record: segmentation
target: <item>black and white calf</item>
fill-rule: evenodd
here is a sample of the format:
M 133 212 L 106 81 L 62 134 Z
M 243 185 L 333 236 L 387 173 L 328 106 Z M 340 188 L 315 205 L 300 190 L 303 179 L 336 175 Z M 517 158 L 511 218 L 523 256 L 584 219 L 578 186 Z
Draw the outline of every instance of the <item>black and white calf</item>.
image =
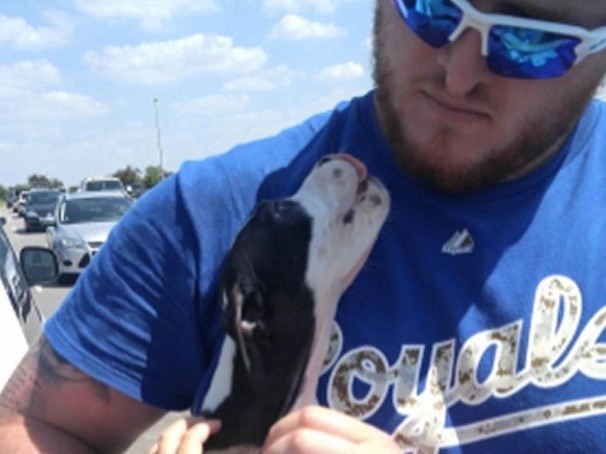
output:
M 237 237 L 227 258 L 222 283 L 224 302 L 224 325 L 227 333 L 218 366 L 201 410 L 204 415 L 222 420 L 222 429 L 205 444 L 205 452 L 237 446 L 260 447 L 273 423 L 290 411 L 315 402 L 316 384 L 327 350 L 332 322 L 340 296 L 351 283 L 365 261 L 387 216 L 390 203 L 389 195 L 380 183 L 369 175 L 361 162 L 347 154 L 328 155 L 319 161 L 295 195 L 287 199 L 261 202 Z

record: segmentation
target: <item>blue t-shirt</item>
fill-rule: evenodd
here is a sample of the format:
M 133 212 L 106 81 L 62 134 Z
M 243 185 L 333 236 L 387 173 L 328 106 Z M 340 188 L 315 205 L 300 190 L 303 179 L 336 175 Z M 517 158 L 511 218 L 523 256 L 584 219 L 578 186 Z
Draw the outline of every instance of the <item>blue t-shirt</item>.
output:
M 318 400 L 323 404 L 344 411 L 393 433 L 404 450 L 487 452 L 602 452 L 606 419 L 606 261 L 606 104 L 593 100 L 561 151 L 542 167 L 521 178 L 467 196 L 447 196 L 410 179 L 398 167 L 377 125 L 370 93 L 273 137 L 237 147 L 228 153 L 189 163 L 136 203 L 104 245 L 53 318 L 46 323 L 46 335 L 57 351 L 81 370 L 132 397 L 168 409 L 197 408 L 208 387 L 222 338 L 216 275 L 232 239 L 258 201 L 291 195 L 320 156 L 344 150 L 360 158 L 391 192 L 392 209 L 366 265 L 340 302 L 326 368 L 319 381 Z

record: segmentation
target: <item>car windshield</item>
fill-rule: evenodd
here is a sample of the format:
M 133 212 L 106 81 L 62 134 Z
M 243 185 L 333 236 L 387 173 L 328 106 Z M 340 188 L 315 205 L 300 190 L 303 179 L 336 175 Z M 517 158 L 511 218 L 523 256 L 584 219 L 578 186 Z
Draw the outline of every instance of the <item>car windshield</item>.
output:
M 99 222 L 109 222 L 118 221 L 128 210 L 132 204 L 132 200 L 125 198 L 88 198 L 84 199 L 77 199 L 69 200 L 62 206 L 59 214 L 60 222 L 66 224 Z
M 121 190 L 122 188 L 121 182 L 112 180 L 107 181 L 100 181 L 88 182 L 86 185 L 86 190 L 89 191 L 118 190 Z
M 59 192 L 33 192 L 29 194 L 28 203 L 31 204 L 43 205 L 56 203 L 59 196 Z

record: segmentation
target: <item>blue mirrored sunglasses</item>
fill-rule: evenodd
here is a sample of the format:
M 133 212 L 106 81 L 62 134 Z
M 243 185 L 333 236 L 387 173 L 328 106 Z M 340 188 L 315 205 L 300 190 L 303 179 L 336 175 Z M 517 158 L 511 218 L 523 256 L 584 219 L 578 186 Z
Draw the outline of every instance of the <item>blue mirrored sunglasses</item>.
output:
M 606 26 L 591 31 L 581 27 L 559 23 L 498 14 L 481 13 L 465 0 L 393 0 L 402 17 L 412 31 L 425 42 L 435 48 L 439 48 L 457 39 L 467 28 L 471 27 L 479 31 L 482 41 L 481 53 L 486 59 L 488 68 L 494 73 L 506 77 L 529 79 L 547 79 L 561 76 L 587 56 L 600 51 L 606 48 Z

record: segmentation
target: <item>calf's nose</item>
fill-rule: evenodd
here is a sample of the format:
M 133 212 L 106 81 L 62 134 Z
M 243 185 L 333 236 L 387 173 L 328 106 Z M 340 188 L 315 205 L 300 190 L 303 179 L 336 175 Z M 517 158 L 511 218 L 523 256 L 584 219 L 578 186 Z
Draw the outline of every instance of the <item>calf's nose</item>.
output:
M 366 166 L 359 160 L 355 157 L 347 153 L 339 153 L 334 155 L 334 158 L 343 160 L 348 162 L 355 168 L 360 180 L 361 181 L 365 180 L 368 176 L 368 172 Z

